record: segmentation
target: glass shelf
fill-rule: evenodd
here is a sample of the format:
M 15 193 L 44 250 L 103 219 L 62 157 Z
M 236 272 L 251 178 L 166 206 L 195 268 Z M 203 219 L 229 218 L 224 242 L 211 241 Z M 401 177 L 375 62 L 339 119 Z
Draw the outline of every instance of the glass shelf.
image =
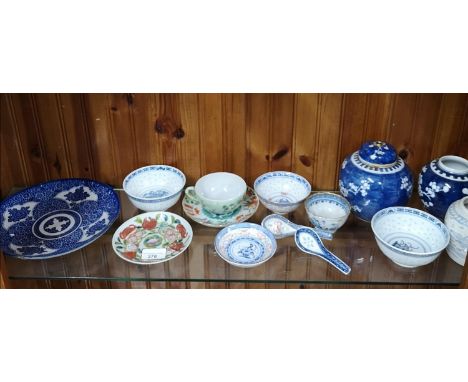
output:
M 61 257 L 45 260 L 22 260 L 5 256 L 6 268 L 9 280 L 43 280 L 47 282 L 62 281 L 67 285 L 80 280 L 86 282 L 100 282 L 101 287 L 184 287 L 199 288 L 228 287 L 232 288 L 259 287 L 320 287 L 346 285 L 350 287 L 367 286 L 421 286 L 457 287 L 461 281 L 463 268 L 450 259 L 445 250 L 434 263 L 413 269 L 403 268 L 390 261 L 378 248 L 369 224 L 351 216 L 332 241 L 324 240 L 325 246 L 352 267 L 350 275 L 344 275 L 321 259 L 301 252 L 296 248 L 293 238 L 278 240 L 278 249 L 272 259 L 259 266 L 247 269 L 231 266 L 219 257 L 214 250 L 213 241 L 218 229 L 201 226 L 183 214 L 180 201 L 170 211 L 183 216 L 191 223 L 194 233 L 193 241 L 187 251 L 173 259 L 161 264 L 149 265 L 135 265 L 122 260 L 113 252 L 111 240 L 114 231 L 124 221 L 140 212 L 130 202 L 122 190 L 116 190 L 120 198 L 122 207 L 120 217 L 109 231 L 95 242 L 83 249 Z M 287 218 L 299 224 L 309 225 L 303 205 Z M 259 223 L 269 213 L 261 204 L 256 213 L 249 221 Z M 414 196 L 411 205 L 418 207 L 419 201 Z

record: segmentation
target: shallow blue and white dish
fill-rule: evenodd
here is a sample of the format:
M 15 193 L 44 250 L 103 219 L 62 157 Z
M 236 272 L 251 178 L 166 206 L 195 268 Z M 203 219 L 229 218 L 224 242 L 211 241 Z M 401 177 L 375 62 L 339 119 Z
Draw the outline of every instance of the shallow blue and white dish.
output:
M 406 207 L 388 207 L 376 213 L 371 220 L 371 226 L 373 231 L 378 245 L 382 252 L 395 263 L 403 267 L 412 268 L 428 264 L 435 260 L 448 245 L 450 238 L 449 230 L 439 219 L 423 211 L 414 208 Z
M 186 182 L 186 177 L 180 170 L 174 167 L 165 165 L 152 165 L 137 169 L 127 175 L 123 182 L 123 188 L 132 204 L 139 209 L 147 212 L 158 211 L 164 211 L 176 204 L 180 197 Z
M 0 235 L 1 248 L 7 255 L 24 259 L 45 259 L 64 255 L 84 247 L 97 239 L 107 231 L 119 215 L 120 207 L 118 196 L 110 186 L 99 182 L 87 179 L 63 179 L 46 182 L 25 189 L 7 198 L 0 203 L 0 216 L 1 220 Z
M 266 173 L 258 177 L 254 183 L 254 189 L 262 204 L 272 212 L 280 214 L 285 214 L 293 211 L 298 208 L 303 201 L 308 197 L 312 189 L 310 184 L 306 179 L 299 175 L 291 172 L 281 171 L 275 171 Z
M 215 237 L 215 247 L 216 251 L 221 258 L 232 265 L 240 267 L 253 267 L 262 264 L 271 258 L 275 253 L 277 246 L 276 241 L 273 234 L 258 224 L 250 223 L 240 223 L 222 229 Z

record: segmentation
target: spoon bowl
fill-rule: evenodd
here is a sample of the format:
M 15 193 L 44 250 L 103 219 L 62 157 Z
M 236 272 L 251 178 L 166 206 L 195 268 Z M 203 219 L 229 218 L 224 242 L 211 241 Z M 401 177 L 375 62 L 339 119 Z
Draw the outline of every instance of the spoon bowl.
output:
M 282 216 L 275 213 L 264 218 L 261 224 L 264 228 L 271 232 L 276 239 L 280 239 L 291 236 L 294 236 L 296 245 L 301 251 L 321 258 L 328 262 L 340 271 L 346 275 L 351 272 L 351 268 L 345 263 L 325 247 L 320 238 L 320 237 L 312 228 L 295 224 Z

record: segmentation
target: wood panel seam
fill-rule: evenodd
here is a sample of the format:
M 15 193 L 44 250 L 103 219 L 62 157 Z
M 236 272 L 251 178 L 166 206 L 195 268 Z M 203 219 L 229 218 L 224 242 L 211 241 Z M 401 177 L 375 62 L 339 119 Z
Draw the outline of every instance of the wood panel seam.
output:
M 442 97 L 438 115 L 438 118 L 433 141 L 434 142 L 438 141 L 440 136 L 440 128 L 442 116 L 442 113 L 444 102 L 446 98 L 446 94 L 443 94 Z M 435 147 L 434 143 L 432 146 L 431 154 L 431 158 L 434 158 L 435 156 L 435 151 L 434 153 Z
M 93 178 L 96 178 L 95 161 L 94 155 L 91 146 L 91 137 L 88 120 L 86 109 L 86 105 L 83 94 L 80 94 L 79 97 L 80 112 L 82 117 L 82 121 L 85 134 L 85 143 L 86 149 L 88 153 L 88 158 L 90 159 L 89 168 L 91 174 Z
M 45 146 L 41 132 L 40 124 L 38 116 L 38 112 L 37 105 L 35 101 L 35 97 L 32 93 L 30 96 L 30 100 L 32 108 L 32 113 L 34 121 L 34 127 L 36 132 L 41 153 L 41 163 L 48 181 L 51 179 L 49 168 L 47 164 L 48 159 L 46 149 L 45 151 Z
M 321 108 L 322 102 L 322 94 L 318 94 L 317 99 L 317 103 L 315 127 L 314 146 L 313 159 L 314 160 L 313 169 L 312 179 L 311 180 L 313 188 L 317 188 L 317 174 L 316 176 L 317 171 L 318 153 L 320 132 L 321 122 L 321 116 L 322 112 Z
M 114 173 L 113 180 L 114 183 L 117 184 L 117 177 L 120 176 L 120 163 L 117 163 L 117 156 L 115 151 L 116 141 L 115 132 L 115 128 L 113 118 L 110 111 L 111 109 L 110 95 L 107 95 L 106 99 L 107 101 L 107 105 L 106 112 L 108 119 L 109 123 L 109 127 L 111 138 L 111 148 L 112 146 L 111 153 L 112 151 Z
M 13 122 L 14 133 L 17 141 L 21 163 L 20 165 L 22 170 L 24 179 L 28 182 L 28 186 L 32 184 L 32 180 L 30 172 L 26 164 L 26 158 L 21 138 L 19 131 L 17 118 L 16 118 L 14 105 L 10 95 L 6 95 L 7 104 L 8 110 L 10 117 Z
M 342 142 L 342 138 L 344 127 L 344 119 L 346 104 L 346 94 L 342 94 L 341 100 L 340 115 L 338 143 L 337 147 L 336 158 L 335 180 L 333 189 L 337 189 L 339 178 L 340 169 L 342 160 L 341 155 Z
M 70 158 L 71 158 L 68 139 L 67 140 L 67 135 L 65 130 L 65 126 L 60 95 L 60 94 L 56 93 L 55 95 L 56 105 L 58 113 L 59 118 L 60 126 L 61 139 L 64 146 L 64 148 L 65 154 L 67 158 L 66 163 L 67 161 L 66 165 L 69 177 L 73 177 L 73 171 Z

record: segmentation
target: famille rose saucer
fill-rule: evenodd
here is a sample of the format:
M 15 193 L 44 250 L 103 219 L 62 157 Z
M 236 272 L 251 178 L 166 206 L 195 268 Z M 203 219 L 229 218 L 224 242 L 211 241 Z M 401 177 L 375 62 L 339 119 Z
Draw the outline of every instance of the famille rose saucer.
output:
M 199 201 L 190 199 L 185 196 L 182 202 L 183 211 L 194 221 L 202 225 L 210 227 L 225 227 L 234 224 L 244 222 L 254 215 L 259 205 L 259 201 L 255 192 L 252 188 L 248 187 L 246 193 L 239 207 L 231 213 L 218 215 L 205 210 Z
M 185 219 L 173 213 L 167 212 L 147 212 L 131 218 L 121 225 L 115 232 L 112 239 L 113 248 L 117 255 L 123 259 L 131 263 L 144 265 L 155 264 L 170 260 L 185 251 L 192 241 L 193 233 L 191 226 Z

